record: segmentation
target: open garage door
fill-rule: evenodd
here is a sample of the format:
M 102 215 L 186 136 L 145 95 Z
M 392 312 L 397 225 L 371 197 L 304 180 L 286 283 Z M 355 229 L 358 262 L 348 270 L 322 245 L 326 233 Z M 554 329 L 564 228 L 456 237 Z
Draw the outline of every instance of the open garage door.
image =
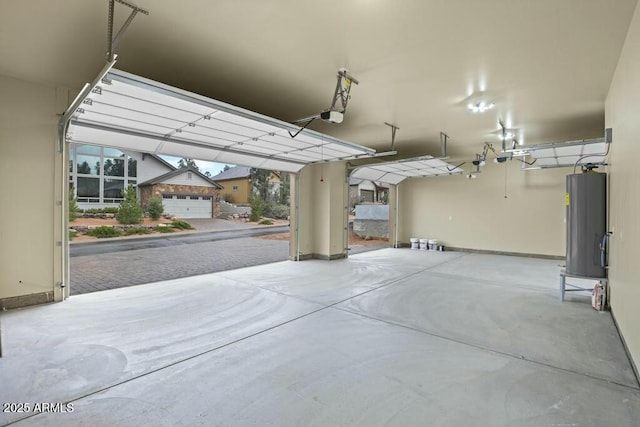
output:
M 464 172 L 459 166 L 452 165 L 441 159 L 435 158 L 430 155 L 402 160 L 378 163 L 359 167 L 354 170 L 351 176 L 355 178 L 363 179 L 396 185 L 408 178 L 445 176 L 461 174 Z
M 157 154 L 162 154 L 297 173 L 307 164 L 321 162 L 369 157 L 375 155 L 375 150 L 328 136 L 284 122 L 227 104 L 118 70 L 111 69 L 88 90 L 76 108 L 68 112 L 70 120 L 65 140 L 71 142 L 107 146 Z

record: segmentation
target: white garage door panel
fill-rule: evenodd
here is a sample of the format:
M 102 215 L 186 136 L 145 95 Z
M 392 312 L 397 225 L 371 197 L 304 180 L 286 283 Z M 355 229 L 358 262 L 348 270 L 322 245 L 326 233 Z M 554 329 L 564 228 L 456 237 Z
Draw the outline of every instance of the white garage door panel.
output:
M 179 196 L 173 196 L 173 198 L 163 198 L 164 213 L 175 215 L 181 218 L 212 218 L 212 200 L 203 200 L 200 198 L 196 199 L 196 196 L 186 196 L 186 199 L 176 198 Z
M 82 100 L 65 114 L 71 118 L 66 140 L 82 143 L 112 146 L 125 149 L 186 157 L 223 163 L 238 164 L 266 169 L 281 170 L 296 173 L 307 164 L 375 156 L 375 150 L 342 140 L 240 108 L 121 71 L 112 69 L 94 85 Z

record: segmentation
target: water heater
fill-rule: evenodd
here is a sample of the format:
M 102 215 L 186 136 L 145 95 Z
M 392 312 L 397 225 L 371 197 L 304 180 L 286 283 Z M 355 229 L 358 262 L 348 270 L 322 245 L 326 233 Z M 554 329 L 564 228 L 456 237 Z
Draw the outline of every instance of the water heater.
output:
M 571 276 L 597 278 L 606 278 L 606 270 L 603 264 L 603 239 L 606 233 L 606 173 L 585 172 L 566 176 L 566 205 L 567 231 L 566 254 L 566 273 Z

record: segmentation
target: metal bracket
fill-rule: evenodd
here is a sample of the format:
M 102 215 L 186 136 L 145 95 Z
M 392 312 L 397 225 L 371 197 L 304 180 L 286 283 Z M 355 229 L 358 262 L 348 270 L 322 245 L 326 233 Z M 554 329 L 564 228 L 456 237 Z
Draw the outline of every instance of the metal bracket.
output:
M 440 132 L 441 145 L 442 151 L 442 158 L 446 158 L 447 156 L 447 141 L 449 138 L 449 136 L 443 132 Z
M 390 127 L 391 127 L 392 135 L 391 147 L 391 151 L 395 151 L 395 141 L 396 131 L 400 129 L 400 128 L 395 125 L 392 124 L 387 122 L 384 122 L 384 124 Z
M 108 62 L 112 62 L 114 58 L 114 49 L 120 40 L 122 36 L 133 20 L 138 12 L 149 15 L 148 11 L 137 6 L 125 0 L 109 0 L 108 15 L 108 27 L 107 31 L 108 45 L 107 55 L 106 58 Z M 115 1 L 132 9 L 131 13 L 118 32 L 114 37 L 113 34 Z
M 347 108 L 348 102 L 350 98 L 350 92 L 352 85 L 352 83 L 359 84 L 359 81 L 354 78 L 349 74 L 347 69 L 343 68 L 338 70 L 337 77 L 337 81 L 335 90 L 330 109 L 330 111 L 336 111 L 335 108 L 337 102 L 340 101 L 342 108 L 341 114 L 345 112 Z

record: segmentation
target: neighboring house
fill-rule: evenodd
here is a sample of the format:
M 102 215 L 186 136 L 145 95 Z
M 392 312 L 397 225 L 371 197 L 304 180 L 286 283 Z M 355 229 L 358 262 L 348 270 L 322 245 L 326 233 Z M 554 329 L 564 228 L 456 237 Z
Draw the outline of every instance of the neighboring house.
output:
M 383 184 L 368 180 L 350 177 L 349 184 L 349 197 L 353 204 L 365 202 L 373 203 L 376 202 L 381 202 L 388 199 L 388 195 L 389 187 Z
M 237 204 L 248 204 L 253 191 L 253 178 L 251 174 L 251 167 L 235 166 L 210 178 L 223 186 L 222 195 L 226 202 Z M 280 176 L 276 171 L 270 173 L 269 180 L 270 192 L 273 194 L 279 190 L 280 182 Z
M 165 213 L 172 214 L 182 218 L 211 218 L 219 215 L 219 206 L 217 202 L 219 198 L 219 193 L 223 187 L 198 171 L 192 168 L 183 168 L 174 170 L 150 180 L 138 184 L 141 202 L 143 207 L 152 196 L 158 196 L 162 198 Z
M 181 172 L 169 177 L 170 173 L 178 171 L 176 167 L 156 155 L 137 152 L 123 151 L 113 148 L 71 143 L 69 153 L 69 184 L 73 186 L 77 200 L 78 207 L 82 209 L 116 207 L 123 200 L 121 192 L 130 184 L 139 188 L 138 194 L 143 207 L 148 199 L 142 196 L 142 188 L 151 185 L 168 184 L 168 187 L 157 187 L 151 192 L 164 188 L 167 196 L 163 201 L 165 211 L 184 218 L 204 217 L 211 218 L 216 210 L 214 203 L 222 187 L 198 172 L 191 170 L 192 181 L 181 182 Z M 177 191 L 175 185 L 185 185 L 189 191 Z M 181 196 L 180 203 L 172 202 L 174 196 Z M 212 206 L 204 210 L 202 201 Z M 201 197 L 211 197 L 211 200 L 200 200 Z M 166 194 L 161 191 L 158 194 L 163 198 Z M 162 181 L 157 180 L 165 176 Z

